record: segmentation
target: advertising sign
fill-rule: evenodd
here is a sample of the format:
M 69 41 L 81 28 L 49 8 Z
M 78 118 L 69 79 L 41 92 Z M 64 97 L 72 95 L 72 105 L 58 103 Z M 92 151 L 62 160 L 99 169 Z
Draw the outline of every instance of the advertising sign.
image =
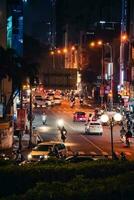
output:
M 18 109 L 17 112 L 17 128 L 15 129 L 20 130 L 25 130 L 26 124 L 26 116 L 27 114 L 26 109 Z
M 104 95 L 104 87 L 105 86 L 101 85 L 100 90 L 100 96 L 103 97 Z
M 0 103 L 0 118 L 3 118 L 3 105 L 4 104 Z

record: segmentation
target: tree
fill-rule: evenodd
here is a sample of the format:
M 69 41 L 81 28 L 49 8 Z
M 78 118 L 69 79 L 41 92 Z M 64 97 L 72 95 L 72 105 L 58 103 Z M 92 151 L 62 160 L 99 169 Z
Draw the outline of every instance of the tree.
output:
M 16 95 L 21 91 L 22 87 L 22 85 L 28 77 L 30 80 L 30 84 L 33 84 L 34 80 L 37 76 L 38 74 L 39 64 L 37 63 L 30 63 L 25 59 L 17 55 L 15 50 L 13 49 L 7 49 L 5 50 L 4 48 L 0 47 L 0 81 L 2 81 L 2 79 L 7 77 L 12 80 L 12 92 L 8 101 L 6 105 L 5 112 L 5 114 L 9 112 L 10 112 L 10 108 Z

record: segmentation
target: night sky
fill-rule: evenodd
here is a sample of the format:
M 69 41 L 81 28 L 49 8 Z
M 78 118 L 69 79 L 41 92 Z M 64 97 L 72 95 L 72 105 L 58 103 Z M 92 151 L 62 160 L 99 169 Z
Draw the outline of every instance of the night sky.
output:
M 46 40 L 48 28 L 48 24 L 47 24 L 50 20 L 50 0 L 28 0 L 26 4 L 25 2 L 24 13 L 24 18 L 25 24 L 24 22 L 25 28 L 25 33 L 34 37 L 41 40 L 43 43 Z
M 61 36 L 64 24 L 68 23 L 75 27 L 73 28 L 75 29 L 88 29 L 89 25 L 93 24 L 94 22 L 102 20 L 111 21 L 120 21 L 120 14 L 121 0 L 95 0 L 97 1 L 91 0 L 57 0 L 56 13 L 57 25 L 56 23 L 57 29 L 57 35 L 58 33 L 60 39 L 62 37 Z M 49 27 L 48 22 L 50 21 L 51 15 L 50 0 L 28 0 L 26 4 L 25 5 L 24 14 L 25 18 L 25 33 L 34 37 L 38 39 L 40 39 L 40 41 L 45 42 L 47 39 Z

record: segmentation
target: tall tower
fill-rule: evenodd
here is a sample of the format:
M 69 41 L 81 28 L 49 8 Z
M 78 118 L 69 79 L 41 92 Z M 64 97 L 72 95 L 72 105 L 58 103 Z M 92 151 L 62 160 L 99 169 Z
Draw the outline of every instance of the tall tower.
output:
M 127 25 L 128 9 L 128 0 L 121 0 L 122 2 L 122 6 L 121 21 L 121 35 L 120 50 L 120 84 L 119 82 L 120 86 L 124 86 L 125 70 L 125 52 L 126 40 L 125 36 L 127 36 Z
M 50 19 L 51 17 L 50 26 L 50 42 L 51 40 L 50 45 L 53 50 L 54 49 L 56 44 L 56 40 L 55 42 L 56 38 L 56 9 L 55 4 L 56 6 L 56 0 L 50 0 L 51 2 L 51 14 Z

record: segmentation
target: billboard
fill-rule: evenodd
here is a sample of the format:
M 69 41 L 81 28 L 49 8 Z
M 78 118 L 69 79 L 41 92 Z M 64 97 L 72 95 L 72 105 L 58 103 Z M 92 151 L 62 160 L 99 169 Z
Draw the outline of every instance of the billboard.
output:
M 16 129 L 19 130 L 25 130 L 26 127 L 26 123 L 27 115 L 26 109 L 18 109 L 17 112 L 17 125 Z
M 3 107 L 3 103 L 0 103 L 0 118 L 3 118 L 3 111 L 4 111 Z

